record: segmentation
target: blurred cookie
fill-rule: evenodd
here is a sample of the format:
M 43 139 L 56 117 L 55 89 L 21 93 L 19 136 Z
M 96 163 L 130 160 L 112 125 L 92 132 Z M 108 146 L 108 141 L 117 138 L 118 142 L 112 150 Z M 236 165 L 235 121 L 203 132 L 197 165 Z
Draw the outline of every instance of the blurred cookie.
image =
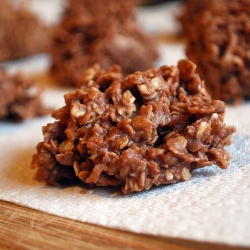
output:
M 40 21 L 36 15 L 26 8 L 20 5 L 18 6 L 13 6 L 10 1 L 4 0 L 0 0 L 0 62 L 30 56 L 39 53 L 44 52 L 48 49 L 50 30 Z
M 205 80 L 206 86 L 214 99 L 220 99 L 226 102 L 239 103 L 245 98 L 250 98 L 250 14 L 250 2 L 247 0 L 241 0 L 237 1 L 231 0 L 224 0 L 220 1 L 212 0 L 208 1 L 190 0 L 184 0 L 184 12 L 180 18 L 184 36 L 186 40 L 186 53 L 189 58 L 197 64 L 197 70 L 201 76 Z
M 101 0 L 94 1 L 90 0 L 71 0 L 65 11 L 63 20 L 54 34 L 51 51 L 53 63 L 51 69 L 53 75 L 60 85 L 75 85 L 79 78 L 86 69 L 96 63 L 99 63 L 105 70 L 115 63 L 120 65 L 124 74 L 132 73 L 135 70 L 144 70 L 147 68 L 152 67 L 158 56 L 155 42 L 153 38 L 142 31 L 136 22 L 134 12 L 134 0 L 125 1 L 121 0 L 109 0 L 105 1 Z

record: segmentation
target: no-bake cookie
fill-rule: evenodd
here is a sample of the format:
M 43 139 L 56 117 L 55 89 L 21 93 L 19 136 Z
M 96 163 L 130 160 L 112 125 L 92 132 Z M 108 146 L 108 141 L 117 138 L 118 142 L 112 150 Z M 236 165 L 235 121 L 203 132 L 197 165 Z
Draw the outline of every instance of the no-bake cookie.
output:
M 123 77 L 119 66 L 114 66 L 107 70 L 103 69 L 97 64 L 85 71 L 78 83 L 78 89 L 65 95 L 65 106 L 53 112 L 55 123 L 50 123 L 43 127 L 44 140 L 37 145 L 37 152 L 33 157 L 31 167 L 37 169 L 35 180 L 49 184 L 56 185 L 64 178 L 72 179 L 77 177 L 86 184 L 101 186 L 121 186 L 124 194 L 135 191 L 149 190 L 153 185 L 169 184 L 189 180 L 194 169 L 216 164 L 223 169 L 227 168 L 230 161 L 230 155 L 223 147 L 230 144 L 232 135 L 235 131 L 234 126 L 228 126 L 223 122 L 225 111 L 225 104 L 218 100 L 212 100 L 204 88 L 204 84 L 197 73 L 195 64 L 187 60 L 180 60 L 177 66 L 163 66 L 159 68 L 152 68 L 143 72 L 139 71 Z
M 61 23 L 53 35 L 53 40 L 50 52 L 52 56 L 52 63 L 51 72 L 60 85 L 75 85 L 85 70 L 97 62 L 106 70 L 115 63 L 120 65 L 124 74 L 132 73 L 136 70 L 143 70 L 152 67 L 158 56 L 155 41 L 151 36 L 142 31 L 136 22 L 134 11 L 134 0 L 125 1 L 121 0 L 98 0 L 94 1 L 90 0 L 70 0 L 69 4 L 65 10 L 64 17 Z
M 44 107 L 40 96 L 42 92 L 36 85 L 33 80 L 28 79 L 24 77 L 21 73 L 12 74 L 8 74 L 4 69 L 0 69 L 0 120 L 5 119 L 9 119 L 15 121 L 20 121 L 27 118 L 33 118 L 36 116 L 41 116 L 49 114 L 52 110 Z
M 250 99 L 250 24 L 250 2 L 247 0 L 241 0 L 237 1 L 231 0 L 225 0 L 219 1 L 213 0 L 209 1 L 189 0 L 185 0 L 183 13 L 180 18 L 186 43 L 186 53 L 188 58 L 197 64 L 197 70 L 203 80 L 205 80 L 206 86 L 210 92 L 213 98 L 222 100 L 226 102 L 239 103 L 245 98 Z
M 39 53 L 47 51 L 49 42 L 50 30 L 48 27 L 46 27 L 38 17 L 24 6 L 15 6 L 11 4 L 11 1 L 4 0 L 0 0 L 0 62 L 21 58 L 33 55 Z

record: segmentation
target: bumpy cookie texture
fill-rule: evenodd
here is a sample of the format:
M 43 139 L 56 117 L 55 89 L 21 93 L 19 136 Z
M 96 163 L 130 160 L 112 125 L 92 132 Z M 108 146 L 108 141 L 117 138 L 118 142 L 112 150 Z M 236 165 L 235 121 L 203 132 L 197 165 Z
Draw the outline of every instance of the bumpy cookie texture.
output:
M 0 0 L 0 62 L 29 56 L 39 53 L 44 52 L 48 49 L 50 32 L 49 28 L 44 25 L 36 16 L 36 15 L 27 9 L 23 7 L 14 6 L 7 0 Z
M 55 32 L 50 52 L 52 56 L 53 64 L 51 68 L 52 74 L 60 85 L 75 85 L 84 71 L 95 63 L 99 63 L 106 70 L 115 63 L 121 66 L 124 74 L 132 73 L 136 70 L 143 70 L 152 67 L 158 56 L 155 41 L 152 37 L 142 31 L 136 22 L 134 12 L 134 0 L 125 0 L 98 0 L 94 1 L 90 0 L 70 0 L 69 4 L 65 11 L 63 20 Z
M 42 91 L 38 89 L 33 81 L 27 79 L 20 73 L 12 75 L 8 74 L 5 70 L 1 69 L 0 72 L 0 120 L 4 119 L 8 119 L 16 121 L 21 121 L 27 118 L 33 118 L 36 116 L 41 116 L 49 114 L 51 111 L 51 109 L 43 107 L 43 105 L 40 96 Z
M 37 144 L 37 154 L 33 155 L 32 168 L 38 168 L 34 179 L 55 185 L 63 178 L 72 178 L 76 176 L 86 184 L 101 186 L 115 186 L 122 185 L 122 190 L 124 194 L 134 191 L 148 190 L 154 185 L 168 184 L 189 180 L 191 176 L 190 172 L 195 169 L 215 164 L 224 169 L 228 166 L 230 159 L 229 153 L 224 149 L 224 145 L 229 145 L 231 141 L 231 136 L 235 131 L 234 127 L 225 125 L 223 121 L 225 106 L 223 102 L 216 100 L 212 101 L 205 89 L 203 83 L 195 72 L 196 67 L 190 60 L 180 60 L 177 66 L 154 68 L 142 72 L 138 71 L 123 78 L 119 66 L 114 66 L 107 71 L 103 70 L 99 65 L 95 65 L 84 73 L 78 84 L 79 88 L 65 95 L 65 106 L 52 113 L 56 121 L 43 127 L 44 141 Z
M 225 0 L 219 1 L 213 0 L 209 1 L 189 0 L 184 1 L 184 8 L 183 13 L 180 19 L 183 28 L 183 32 L 186 39 L 186 53 L 189 59 L 196 63 L 198 72 L 205 83 L 213 98 L 222 100 L 226 102 L 239 103 L 245 98 L 250 99 L 250 19 L 250 2 L 247 0 L 241 0 L 237 1 L 231 0 Z

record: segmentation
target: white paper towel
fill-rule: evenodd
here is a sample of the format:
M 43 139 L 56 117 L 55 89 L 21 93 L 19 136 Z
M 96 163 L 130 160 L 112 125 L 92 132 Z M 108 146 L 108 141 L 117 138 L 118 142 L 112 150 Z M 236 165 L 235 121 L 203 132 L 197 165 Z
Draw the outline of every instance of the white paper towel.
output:
M 50 116 L 28 120 L 18 124 L 5 121 L 0 121 L 0 174 L 1 178 L 0 185 L 0 199 L 12 202 L 66 218 L 92 223 L 108 227 L 121 229 L 139 233 L 155 235 L 238 245 L 250 246 L 250 131 L 249 127 L 250 121 L 250 103 L 247 102 L 239 106 L 227 106 L 226 123 L 237 127 L 237 132 L 233 138 L 233 144 L 227 148 L 233 158 L 227 170 L 220 170 L 217 166 L 207 167 L 193 172 L 191 181 L 172 185 L 156 187 L 148 191 L 136 194 L 130 194 L 126 196 L 112 196 L 114 189 L 104 188 L 98 188 L 83 194 L 79 193 L 83 189 L 82 185 L 59 187 L 47 186 L 32 180 L 35 171 L 30 169 L 31 156 L 36 152 L 35 148 L 37 143 L 43 139 L 41 130 L 42 126 L 54 121 Z M 39 55 L 32 58 L 5 64 L 11 72 L 22 69 L 29 73 L 36 71 L 45 71 L 51 62 L 47 55 Z M 179 59 L 184 57 L 183 45 L 177 44 L 170 44 L 159 47 L 163 55 L 157 64 L 176 64 Z M 63 96 L 68 90 L 53 86 L 48 86 L 43 96 L 45 102 L 54 107 L 61 107 L 64 103 Z

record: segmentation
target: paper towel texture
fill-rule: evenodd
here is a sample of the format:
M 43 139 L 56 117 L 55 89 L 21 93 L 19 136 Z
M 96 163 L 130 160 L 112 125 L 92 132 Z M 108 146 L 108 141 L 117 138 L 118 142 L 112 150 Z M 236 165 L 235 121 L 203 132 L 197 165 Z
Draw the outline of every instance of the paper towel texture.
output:
M 39 141 L 43 140 L 42 136 L 41 127 L 54 120 L 50 116 L 25 121 L 19 124 L 4 121 L 0 121 L 0 142 L 1 146 L 0 155 L 0 199 L 8 201 L 67 218 L 130 231 L 138 233 L 205 241 L 250 246 L 250 131 L 249 127 L 250 121 L 250 102 L 237 106 L 227 106 L 226 119 L 227 124 L 236 126 L 237 132 L 233 137 L 233 144 L 227 148 L 233 158 L 227 170 L 222 170 L 215 166 L 193 171 L 191 181 L 165 186 L 155 187 L 148 191 L 136 194 L 130 194 L 126 196 L 113 196 L 114 189 L 104 188 L 97 188 L 84 194 L 79 193 L 85 186 L 78 185 L 59 187 L 45 186 L 32 180 L 35 171 L 30 169 L 30 162 L 36 146 Z M 34 71 L 45 71 L 50 62 L 45 54 L 25 60 L 6 64 L 10 72 L 21 68 L 30 73 Z M 163 55 L 157 64 L 176 64 L 179 59 L 184 57 L 183 44 L 161 45 L 160 49 Z M 45 102 L 54 107 L 58 108 L 64 105 L 63 94 L 69 90 L 51 86 L 47 88 L 43 96 Z

